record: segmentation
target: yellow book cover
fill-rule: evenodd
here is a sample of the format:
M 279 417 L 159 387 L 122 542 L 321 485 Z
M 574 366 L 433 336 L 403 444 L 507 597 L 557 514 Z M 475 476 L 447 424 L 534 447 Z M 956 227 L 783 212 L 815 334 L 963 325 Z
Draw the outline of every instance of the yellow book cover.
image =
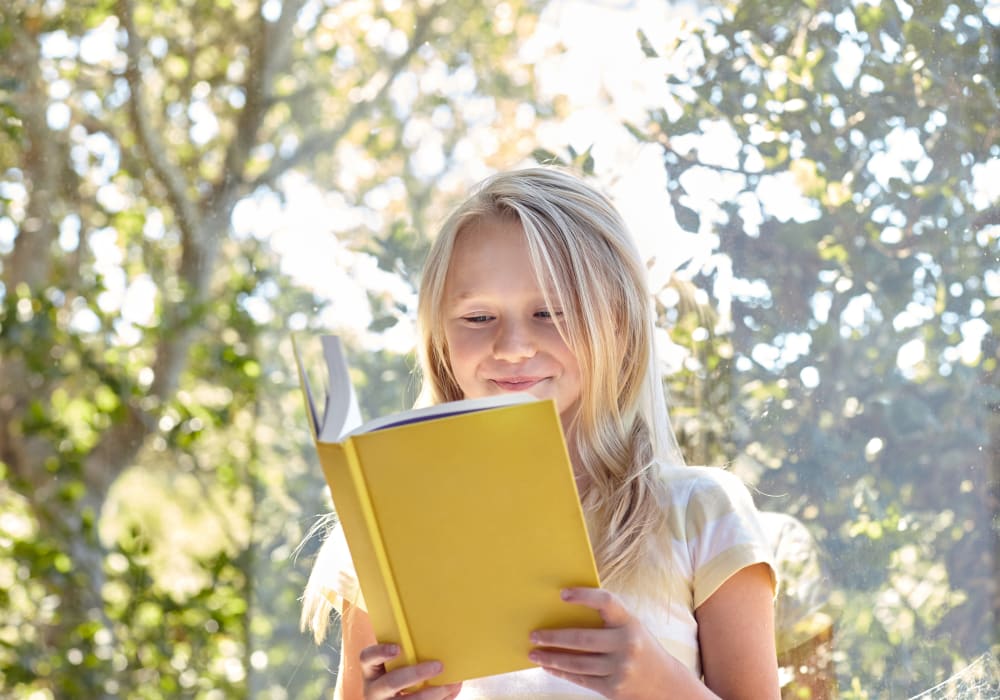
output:
M 603 623 L 595 611 L 561 602 L 560 590 L 567 586 L 600 586 L 555 403 L 518 395 L 455 402 L 388 416 L 352 430 L 344 428 L 349 416 L 356 414 L 342 348 L 335 336 L 322 337 L 329 384 L 325 403 L 320 411 L 298 352 L 296 357 L 319 457 L 357 573 L 377 640 L 399 644 L 403 651 L 390 668 L 436 658 L 446 670 L 432 682 L 441 684 L 529 668 L 530 631 L 550 627 L 599 627 Z

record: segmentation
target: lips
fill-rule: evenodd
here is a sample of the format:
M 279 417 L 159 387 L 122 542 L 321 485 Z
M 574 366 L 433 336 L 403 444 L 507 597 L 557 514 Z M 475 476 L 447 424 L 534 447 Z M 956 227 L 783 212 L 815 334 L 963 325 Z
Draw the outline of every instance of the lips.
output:
M 494 378 L 490 380 L 493 384 L 506 391 L 525 391 L 535 386 L 546 379 L 546 377 L 539 377 L 518 376 L 512 377 Z

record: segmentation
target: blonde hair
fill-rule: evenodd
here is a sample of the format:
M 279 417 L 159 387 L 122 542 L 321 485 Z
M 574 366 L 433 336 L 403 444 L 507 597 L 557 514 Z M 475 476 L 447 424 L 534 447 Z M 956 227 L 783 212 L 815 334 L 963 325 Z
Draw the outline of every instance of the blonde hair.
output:
M 653 320 L 644 264 L 621 216 L 603 194 L 573 175 L 554 168 L 534 168 L 501 173 L 488 178 L 445 222 L 429 253 L 420 284 L 418 314 L 423 377 L 422 402 L 435 403 L 463 398 L 449 363 L 442 316 L 445 281 L 456 239 L 481 221 L 491 218 L 518 221 L 525 235 L 536 277 L 548 283 L 540 286 L 564 312 L 563 334 L 578 362 L 583 383 L 579 408 L 566 438 L 572 441 L 583 476 L 581 499 L 591 527 L 591 538 L 603 582 L 613 585 L 627 581 L 641 555 L 644 538 L 662 518 L 659 480 L 653 465 L 656 459 L 678 464 L 683 462 L 669 423 L 661 379 L 657 371 L 653 339 Z
M 489 177 L 447 218 L 428 255 L 418 294 L 419 353 L 423 379 L 420 403 L 438 403 L 464 398 L 449 363 L 443 320 L 443 294 L 456 239 L 490 217 L 519 223 L 526 238 L 534 271 L 550 303 L 564 311 L 561 333 L 579 363 L 582 386 L 578 409 L 566 434 L 582 475 L 581 499 L 602 581 L 606 586 L 621 587 L 629 581 L 643 555 L 647 535 L 655 533 L 663 519 L 663 487 L 654 464 L 659 461 L 681 465 L 683 461 L 668 419 L 663 387 L 654 352 L 653 318 L 644 264 L 621 216 L 603 194 L 570 173 L 548 167 L 509 171 Z M 310 602 L 308 586 L 302 624 L 325 631 L 330 609 L 322 600 Z

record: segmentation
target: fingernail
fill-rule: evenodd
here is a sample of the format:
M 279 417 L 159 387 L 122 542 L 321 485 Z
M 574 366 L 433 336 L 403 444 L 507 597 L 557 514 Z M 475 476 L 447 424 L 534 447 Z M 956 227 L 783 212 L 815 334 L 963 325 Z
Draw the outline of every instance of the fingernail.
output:
M 443 663 L 436 661 L 432 662 L 431 669 L 433 673 L 438 674 L 443 671 Z
M 569 600 L 572 596 L 572 592 L 568 589 L 563 589 L 560 594 L 562 599 L 565 600 Z
M 533 651 L 528 654 L 529 660 L 534 663 L 540 663 L 540 656 L 537 652 Z

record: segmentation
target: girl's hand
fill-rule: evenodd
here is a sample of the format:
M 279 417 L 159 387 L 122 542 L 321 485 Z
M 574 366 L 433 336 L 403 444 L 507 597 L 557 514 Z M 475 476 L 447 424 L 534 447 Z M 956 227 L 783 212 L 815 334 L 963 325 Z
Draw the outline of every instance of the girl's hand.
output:
M 606 626 L 598 629 L 559 629 L 539 630 L 532 633 L 531 642 L 540 646 L 529 653 L 529 658 L 549 673 L 611 698 L 623 700 L 646 697 L 661 697 L 665 689 L 671 687 L 680 663 L 663 648 L 639 620 L 630 614 L 614 594 L 600 588 L 569 588 L 562 592 L 563 600 L 598 610 Z
M 364 648 L 360 654 L 361 670 L 363 681 L 363 695 L 366 700 L 384 700 L 397 697 L 406 689 L 420 684 L 441 673 L 443 667 L 441 663 L 436 661 L 425 662 L 388 671 L 385 667 L 385 662 L 397 656 L 400 651 L 398 645 L 388 644 L 377 644 Z M 453 700 L 461 689 L 461 682 L 452 685 L 427 687 L 415 692 L 406 694 L 407 700 Z

